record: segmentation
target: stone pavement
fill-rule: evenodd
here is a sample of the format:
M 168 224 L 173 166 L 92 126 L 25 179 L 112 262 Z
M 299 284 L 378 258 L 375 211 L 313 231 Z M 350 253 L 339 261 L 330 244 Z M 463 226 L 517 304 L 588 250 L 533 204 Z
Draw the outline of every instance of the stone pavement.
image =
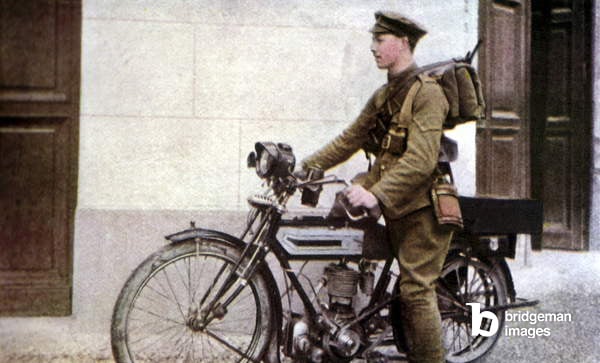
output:
M 513 276 L 518 297 L 541 301 L 537 306 L 513 310 L 511 312 L 571 314 L 571 322 L 548 321 L 544 322 L 507 321 L 504 326 L 512 329 L 509 337 L 503 328 L 502 335 L 490 354 L 483 359 L 481 363 L 529 363 L 533 362 L 552 363 L 600 363 L 600 252 L 571 252 L 547 250 L 540 252 L 530 252 L 526 258 L 522 250 L 515 260 L 508 260 Z M 515 336 L 515 327 L 522 333 L 524 328 L 530 335 Z M 511 314 L 514 320 L 518 319 L 522 314 Z M 400 359 L 388 362 L 406 362 Z
M 524 265 L 522 260 L 510 263 L 518 296 L 541 300 L 538 306 L 521 310 L 536 313 L 572 313 L 572 322 L 538 322 L 534 324 L 527 322 L 506 322 L 508 327 L 548 329 L 550 335 L 533 337 L 503 336 L 486 361 L 488 363 L 512 362 L 577 363 L 600 363 L 600 252 L 568 252 L 547 250 L 533 253 L 528 261 L 528 265 Z
M 530 253 L 526 265 L 524 256 L 521 252 L 515 261 L 509 260 L 518 296 L 542 301 L 538 306 L 519 310 L 540 313 L 571 313 L 572 322 L 538 322 L 534 325 L 527 322 L 507 322 L 506 326 L 514 328 L 540 328 L 551 335 L 534 337 L 518 336 L 506 336 L 505 332 L 489 356 L 485 358 L 485 363 L 528 363 L 532 362 L 555 363 L 600 363 L 600 252 L 569 252 L 548 250 Z M 83 363 L 102 363 L 111 362 L 109 332 L 99 328 L 82 334 L 81 323 L 74 317 L 61 318 L 0 318 L 0 363 L 18 362 Z
M 534 307 L 511 310 L 512 321 L 505 322 L 505 328 L 513 328 L 508 331 L 504 328 L 498 343 L 482 361 L 486 363 L 528 363 L 532 362 L 555 363 L 600 363 L 600 252 L 569 252 L 548 250 L 540 252 L 529 252 L 526 257 L 522 250 L 515 260 L 508 260 L 513 276 L 518 297 L 541 301 Z M 571 313 L 571 322 L 547 321 L 534 323 L 514 320 L 519 319 L 523 320 L 524 313 L 534 314 Z M 388 362 L 406 362 L 402 359 L 389 359 Z M 519 336 L 515 335 L 517 328 L 520 333 L 528 332 Z M 395 354 L 394 350 L 388 349 L 389 354 Z

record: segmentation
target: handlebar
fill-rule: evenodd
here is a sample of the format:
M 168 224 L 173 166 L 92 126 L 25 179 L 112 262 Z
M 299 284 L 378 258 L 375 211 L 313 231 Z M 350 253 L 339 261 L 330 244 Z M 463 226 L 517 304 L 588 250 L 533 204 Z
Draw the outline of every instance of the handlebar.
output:
M 356 222 L 371 217 L 378 217 L 377 213 L 373 213 L 364 207 L 353 207 L 349 202 L 345 195 L 338 191 L 331 213 L 336 214 L 335 211 L 337 211 L 337 215 L 341 217 L 341 213 L 352 222 Z M 311 187 L 320 187 L 326 184 L 342 184 L 347 187 L 351 185 L 346 180 L 341 179 L 334 175 L 328 175 L 328 176 L 318 179 L 306 181 L 296 185 L 299 188 L 309 187 L 307 189 Z M 312 203 L 306 203 L 315 206 L 316 204 L 316 200 L 311 200 Z M 320 193 L 319 189 L 318 193 Z
M 338 192 L 333 206 L 329 216 L 334 215 L 338 217 L 344 217 L 353 222 L 357 222 L 369 218 L 378 218 L 377 214 L 363 207 L 353 207 L 342 192 Z M 281 203 L 271 195 L 263 194 L 253 194 L 246 199 L 252 207 L 261 208 L 276 208 L 281 214 L 286 212 L 285 202 Z M 317 187 L 328 184 L 341 184 L 347 187 L 351 185 L 349 182 L 334 175 L 329 175 L 322 178 L 296 183 L 295 187 L 306 191 L 312 188 Z M 316 206 L 318 199 L 317 193 L 315 201 L 309 205 Z M 297 182 L 300 178 L 295 178 Z
M 359 209 L 361 213 L 357 215 L 353 214 L 347 204 L 343 203 L 342 202 L 342 206 L 347 218 L 354 222 L 356 222 L 367 218 L 371 216 L 370 215 L 369 213 L 364 207 L 360 207 Z
M 345 186 L 349 186 L 349 184 L 346 180 L 342 179 L 340 179 L 336 176 L 334 175 L 330 175 L 319 179 L 311 180 L 310 180 L 300 183 L 296 185 L 298 188 L 302 188 L 308 186 L 314 185 L 315 186 L 319 185 L 332 184 L 344 184 Z

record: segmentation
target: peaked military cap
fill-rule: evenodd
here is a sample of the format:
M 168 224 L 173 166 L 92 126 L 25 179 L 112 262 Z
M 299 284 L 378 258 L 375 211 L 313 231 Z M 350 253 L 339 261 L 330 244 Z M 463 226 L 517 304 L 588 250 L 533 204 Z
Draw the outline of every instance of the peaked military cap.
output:
M 424 28 L 424 27 L 400 14 L 396 12 L 388 11 L 377 11 L 375 14 L 376 24 L 369 30 L 373 33 L 391 33 L 397 36 L 407 36 L 417 41 L 428 32 Z

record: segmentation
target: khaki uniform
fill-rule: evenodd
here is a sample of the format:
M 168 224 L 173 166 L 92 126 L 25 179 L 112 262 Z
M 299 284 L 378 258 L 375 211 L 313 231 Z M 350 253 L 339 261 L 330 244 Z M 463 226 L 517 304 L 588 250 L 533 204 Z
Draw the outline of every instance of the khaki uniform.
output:
M 443 122 L 448 111 L 448 104 L 442 90 L 435 80 L 420 74 L 410 90 L 407 99 L 414 95 L 414 101 L 398 105 L 395 99 L 389 102 L 392 116 L 391 124 L 396 134 L 404 137 L 404 149 L 401 153 L 383 152 L 378 155 L 372 168 L 366 179 L 361 184 L 375 195 L 382 204 L 385 218 L 396 219 L 430 204 L 429 192 L 434 178 L 440 146 Z M 336 138 L 314 154 L 302 162 L 307 167 L 317 167 L 326 170 L 346 160 L 362 148 L 369 137 L 369 131 L 376 126 L 374 115 L 382 107 L 388 93 L 393 94 L 408 74 L 416 67 L 414 65 L 375 92 L 357 119 Z
M 361 148 L 369 138 L 369 132 L 375 125 L 375 114 L 384 106 L 392 117 L 388 131 L 394 135 L 395 144 L 394 151 L 384 149 L 380 150 L 372 169 L 360 184 L 375 195 L 380 203 L 387 225 L 393 250 L 397 256 L 401 270 L 400 289 L 404 310 L 406 333 L 411 348 L 408 354 L 410 362 L 444 362 L 444 353 L 441 343 L 441 326 L 434 286 L 434 282 L 440 275 L 451 237 L 451 232 L 438 224 L 434 217 L 429 194 L 435 177 L 442 133 L 442 126 L 448 111 L 448 104 L 442 90 L 435 80 L 420 74 L 407 93 L 406 101 L 392 99 L 384 103 L 388 95 L 397 95 L 396 90 L 405 84 L 406 79 L 415 66 L 413 65 L 375 92 L 357 119 L 330 143 L 303 161 L 304 167 L 317 167 L 326 170 L 346 160 Z

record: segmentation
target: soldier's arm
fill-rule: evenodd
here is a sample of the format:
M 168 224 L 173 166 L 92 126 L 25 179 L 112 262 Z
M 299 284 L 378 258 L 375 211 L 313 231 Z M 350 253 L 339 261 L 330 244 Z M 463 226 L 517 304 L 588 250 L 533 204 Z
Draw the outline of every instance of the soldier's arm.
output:
M 432 176 L 437 164 L 442 132 L 442 126 L 448 111 L 448 104 L 442 90 L 434 80 L 424 82 L 415 97 L 413 105 L 413 118 L 408 127 L 407 148 L 403 155 L 389 163 L 380 180 L 369 189 L 385 207 L 398 206 L 408 202 L 415 197 L 414 193 L 415 189 L 427 182 Z
M 361 148 L 367 139 L 369 130 L 374 126 L 374 116 L 376 112 L 375 100 L 381 91 L 380 88 L 369 100 L 356 120 L 339 135 L 323 147 L 313 154 L 302 161 L 302 164 L 305 168 L 310 167 L 315 167 L 326 170 L 348 159 L 357 151 Z

